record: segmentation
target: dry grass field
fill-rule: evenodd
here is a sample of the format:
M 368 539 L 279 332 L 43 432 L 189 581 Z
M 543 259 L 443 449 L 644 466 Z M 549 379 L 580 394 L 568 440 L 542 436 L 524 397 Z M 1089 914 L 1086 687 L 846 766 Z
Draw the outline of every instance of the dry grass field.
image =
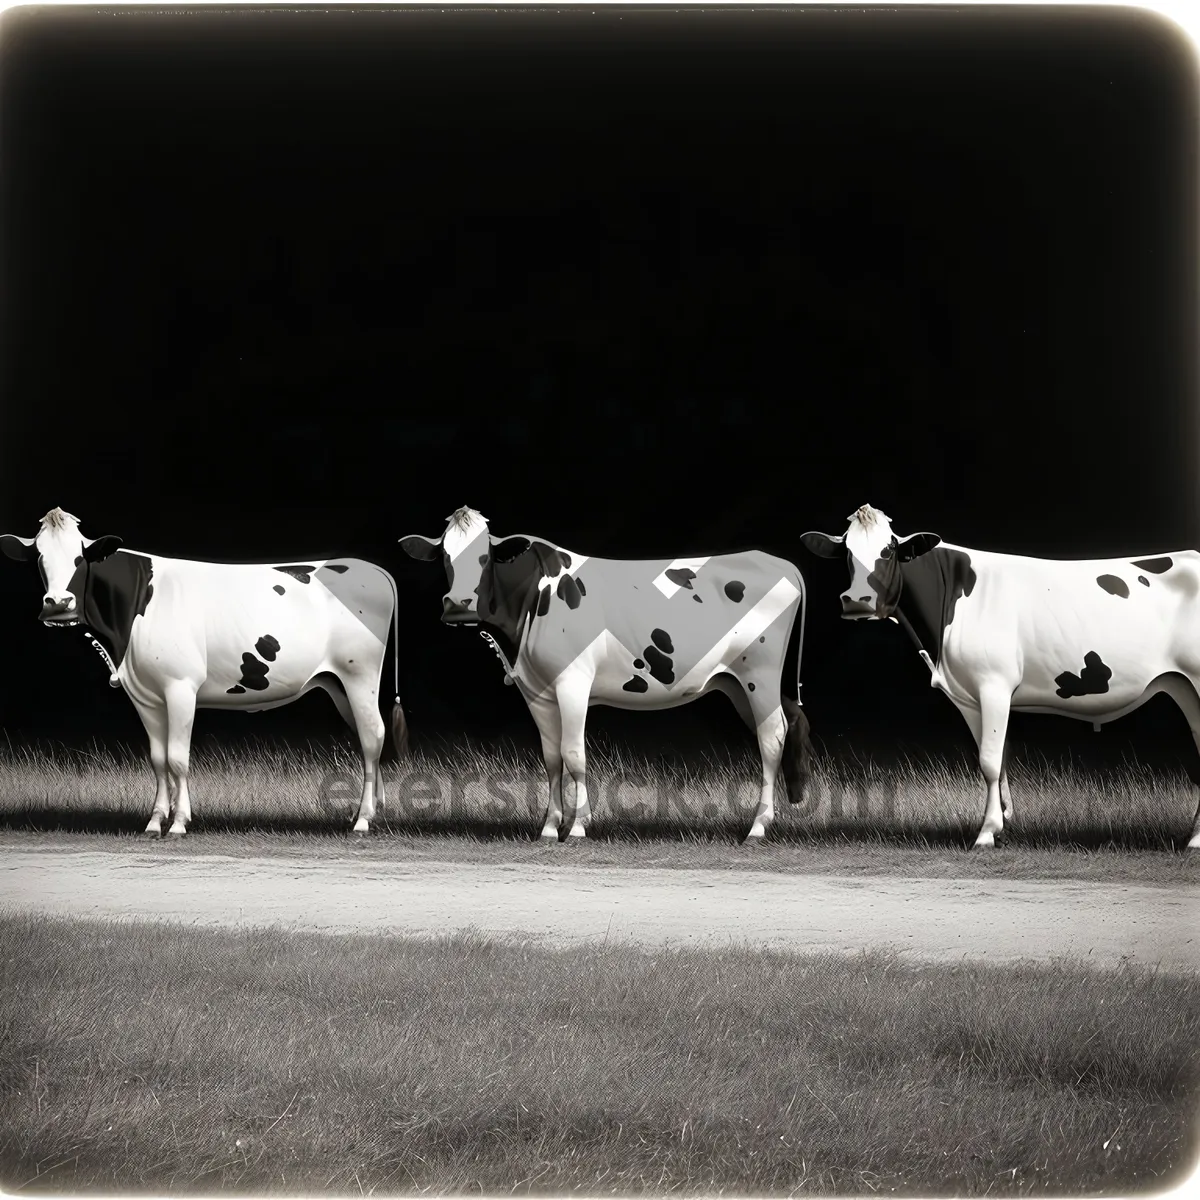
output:
M 655 951 L 603 944 L 559 951 L 493 944 L 472 936 L 424 941 L 8 917 L 0 919 L 0 956 L 8 984 L 0 995 L 0 1170 L 5 1191 L 302 1193 L 867 1194 L 1128 1194 L 1180 1180 L 1196 1157 L 1200 1072 L 1200 979 L 1129 968 L 1105 972 L 1068 964 L 1011 968 L 907 965 L 885 954 L 803 956 L 742 949 Z
M 487 862 L 560 852 L 581 865 L 723 868 L 1046 878 L 1077 877 L 1176 883 L 1197 878 L 1197 855 L 1183 854 L 1196 805 L 1186 776 L 1131 764 L 1103 773 L 1035 758 L 1017 758 L 1011 770 L 1016 816 L 998 850 L 969 852 L 982 812 L 982 783 L 977 773 L 960 762 L 902 760 L 886 764 L 825 757 L 801 805 L 781 804 L 767 845 L 741 848 L 757 799 L 757 763 L 751 758 L 710 757 L 689 766 L 664 765 L 598 746 L 588 758 L 593 820 L 586 843 L 546 849 L 534 845 L 546 802 L 546 779 L 535 753 L 506 746 L 432 750 L 384 767 L 387 800 L 371 837 L 354 847 L 364 857 L 396 855 Z M 200 748 L 192 758 L 193 822 L 180 850 L 310 855 L 345 848 L 350 819 L 357 806 L 360 767 L 348 746 L 291 748 L 251 742 L 224 749 Z M 0 749 L 0 839 L 128 848 L 148 818 L 154 783 L 141 747 L 74 750 L 46 745 Z

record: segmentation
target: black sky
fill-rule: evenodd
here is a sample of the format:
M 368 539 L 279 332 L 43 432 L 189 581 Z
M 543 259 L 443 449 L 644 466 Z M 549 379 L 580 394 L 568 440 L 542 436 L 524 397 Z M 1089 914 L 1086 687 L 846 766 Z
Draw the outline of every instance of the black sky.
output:
M 1156 17 L 1130 10 L 645 11 L 625 7 L 535 12 L 11 10 L 0 21 L 1 526 L 29 537 L 53 504 L 140 550 L 233 560 L 357 553 L 391 569 L 403 588 L 402 684 L 414 728 L 533 732 L 520 702 L 477 637 L 438 625 L 441 578 L 398 553 L 402 533 L 437 534 L 458 504 L 481 507 L 498 533 L 534 532 L 591 555 L 673 555 L 760 545 L 799 562 L 812 589 L 805 698 L 817 731 L 966 735 L 898 629 L 850 627 L 836 620 L 842 569 L 805 558 L 797 536 L 813 526 L 839 532 L 859 503 L 884 507 L 901 533 L 927 528 L 966 545 L 1064 557 L 1200 546 L 1196 480 L 1197 69 L 1190 47 Z M 138 738 L 137 720 L 79 634 L 40 629 L 36 571 L 0 568 L 0 624 L 8 631 L 0 723 L 13 731 L 71 738 L 90 729 Z M 200 720 L 284 732 L 338 724 L 323 696 L 280 714 Z M 736 721 L 717 698 L 672 721 L 736 737 Z

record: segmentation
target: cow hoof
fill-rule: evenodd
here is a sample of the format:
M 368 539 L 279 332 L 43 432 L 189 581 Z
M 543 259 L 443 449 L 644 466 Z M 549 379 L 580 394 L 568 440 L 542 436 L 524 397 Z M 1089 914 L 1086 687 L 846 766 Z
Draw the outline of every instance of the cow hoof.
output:
M 155 829 L 145 829 L 141 836 L 147 839 L 160 839 L 162 836 L 161 830 Z
M 559 841 L 557 833 L 552 833 L 542 832 L 538 840 L 540 845 L 547 846 L 557 845 Z
M 350 837 L 357 840 L 365 838 L 369 831 L 365 829 L 352 828 L 350 832 Z
M 169 830 L 165 836 L 172 841 L 176 841 L 180 839 L 184 836 L 185 831 L 179 830 Z

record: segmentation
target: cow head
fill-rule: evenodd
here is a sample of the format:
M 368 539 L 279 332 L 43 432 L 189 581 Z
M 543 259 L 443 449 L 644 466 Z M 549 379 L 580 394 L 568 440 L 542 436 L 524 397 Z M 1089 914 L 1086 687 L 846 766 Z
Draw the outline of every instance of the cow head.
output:
M 485 517 L 476 510 L 463 506 L 450 515 L 444 534 L 435 540 L 414 534 L 399 540 L 406 553 L 417 560 L 432 561 L 441 558 L 446 572 L 447 590 L 443 599 L 442 622 L 449 624 L 479 624 L 481 609 L 486 612 L 491 589 L 491 569 L 495 562 L 505 562 L 530 547 L 531 538 L 519 536 L 499 540 L 492 537 Z
M 803 534 L 800 541 L 809 551 L 829 559 L 845 552 L 850 572 L 850 585 L 840 596 L 843 619 L 886 619 L 891 617 L 899 602 L 901 587 L 900 564 L 932 550 L 941 540 L 937 534 L 923 532 L 898 540 L 885 513 L 864 504 L 849 519 L 849 527 L 845 535 L 835 536 L 813 531 Z
M 47 626 L 72 626 L 80 623 L 79 600 L 72 588 L 77 569 L 82 563 L 101 561 L 122 544 L 119 537 L 108 535 L 94 540 L 81 537 L 78 518 L 58 508 L 53 508 L 42 518 L 37 535 L 32 540 L 9 534 L 0 535 L 0 549 L 11 558 L 21 561 L 36 560 L 44 587 L 43 603 L 40 618 Z

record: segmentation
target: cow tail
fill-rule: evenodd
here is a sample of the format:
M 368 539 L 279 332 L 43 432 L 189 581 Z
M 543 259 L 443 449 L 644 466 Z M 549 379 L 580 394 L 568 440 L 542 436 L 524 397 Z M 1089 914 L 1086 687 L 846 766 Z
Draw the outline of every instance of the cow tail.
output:
M 392 616 L 393 634 L 393 669 L 394 699 L 390 722 L 392 741 L 397 757 L 402 759 L 407 756 L 409 749 L 409 731 L 399 692 L 399 617 L 398 590 L 394 579 L 387 571 L 383 571 L 391 586 L 393 597 L 393 612 Z
M 807 598 L 803 574 L 796 571 L 800 589 L 799 624 L 796 664 L 796 699 L 784 696 L 781 700 L 786 722 L 782 769 L 789 802 L 798 803 L 803 799 L 804 789 L 812 774 L 814 757 L 810 739 L 810 726 L 802 707 L 801 672 Z

